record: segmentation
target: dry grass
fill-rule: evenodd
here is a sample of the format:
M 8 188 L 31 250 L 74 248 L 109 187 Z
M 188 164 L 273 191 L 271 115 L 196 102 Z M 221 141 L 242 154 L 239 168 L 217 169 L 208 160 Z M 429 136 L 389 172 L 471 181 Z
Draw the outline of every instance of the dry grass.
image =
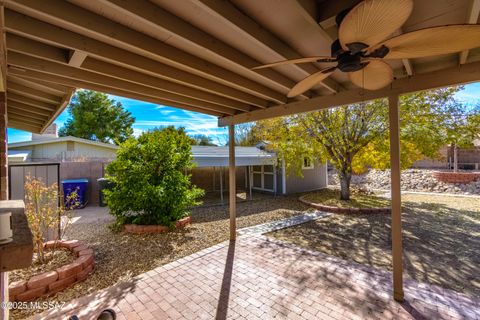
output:
M 96 265 L 94 273 L 85 281 L 63 291 L 47 300 L 52 301 L 68 301 L 110 286 L 123 279 L 129 278 L 216 244 L 229 239 L 229 231 L 228 206 L 195 207 L 192 216 L 192 224 L 183 230 L 179 230 L 165 234 L 147 235 L 135 235 L 120 233 L 113 233 L 108 227 L 112 220 L 107 217 L 81 219 L 71 227 L 67 235 L 68 239 L 76 239 L 80 240 L 94 249 Z M 237 203 L 237 229 L 263 223 L 270 221 L 283 219 L 303 212 L 312 210 L 298 201 L 296 197 L 280 197 L 276 198 L 261 196 L 255 201 Z M 25 317 L 27 313 L 13 312 L 17 318 Z
M 385 198 L 380 197 L 373 195 L 365 194 L 359 191 L 352 190 L 350 200 L 340 200 L 340 191 L 337 189 L 323 189 L 318 191 L 310 193 L 305 196 L 305 200 L 316 203 L 319 203 L 324 205 L 338 207 L 347 208 L 351 207 L 356 208 L 371 208 L 386 207 L 390 205 L 390 200 Z
M 403 195 L 404 262 L 406 275 L 421 282 L 430 283 L 475 296 L 480 296 L 480 199 L 470 198 L 416 195 Z M 272 233 L 268 235 L 308 248 L 364 264 L 391 270 L 391 258 L 390 215 L 337 215 Z

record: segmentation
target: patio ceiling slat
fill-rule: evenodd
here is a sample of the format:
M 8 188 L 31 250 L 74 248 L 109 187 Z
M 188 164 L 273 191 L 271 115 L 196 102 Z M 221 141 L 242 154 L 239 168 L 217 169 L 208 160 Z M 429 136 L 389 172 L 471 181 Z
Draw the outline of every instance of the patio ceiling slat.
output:
M 39 100 L 44 102 L 53 104 L 57 104 L 61 102 L 61 98 L 58 96 L 43 92 L 43 91 L 32 88 L 27 86 L 12 82 L 11 81 L 8 85 L 8 91 Z
M 150 87 L 143 86 L 133 83 L 84 70 L 29 56 L 14 52 L 9 52 L 9 64 L 13 66 L 64 77 L 76 80 L 102 85 L 106 87 L 111 87 L 134 93 L 137 92 L 147 96 L 164 99 L 173 102 L 178 102 L 189 105 L 208 110 L 217 111 L 221 113 L 233 115 L 235 111 L 234 109 L 220 106 L 215 104 L 169 93 Z
M 256 95 L 263 90 L 268 92 L 267 88 L 249 79 L 242 77 L 235 73 L 194 56 L 147 35 L 110 20 L 104 17 L 64 1 L 50 0 L 40 2 L 36 1 L 22 0 L 9 3 L 9 7 L 19 12 L 28 14 L 34 12 L 42 20 L 53 21 L 60 26 L 79 33 L 85 36 L 91 37 L 163 63 L 192 72 L 201 76 L 243 91 Z M 275 93 L 276 98 L 284 99 L 283 94 Z
M 66 87 L 57 85 L 51 86 L 45 85 L 45 83 L 35 81 L 35 82 L 30 81 L 13 76 L 7 76 L 7 81 L 8 81 L 26 86 L 33 88 L 37 90 L 45 91 L 47 93 L 52 94 L 58 96 L 62 96 L 64 95 L 66 91 Z
M 12 101 L 20 104 L 25 106 L 25 108 L 32 107 L 36 108 L 37 109 L 45 110 L 49 112 L 53 112 L 55 110 L 55 106 L 51 104 L 40 101 L 34 98 L 27 97 L 20 94 L 13 93 L 9 93 L 7 97 L 9 101 Z
M 280 88 L 284 95 L 295 83 L 294 81 L 274 70 L 270 70 L 266 69 L 262 70 L 252 71 L 251 68 L 263 64 L 239 50 L 220 40 L 160 7 L 147 0 L 138 0 L 134 2 L 117 0 L 106 1 L 102 0 L 101 3 L 117 10 L 120 9 L 125 16 L 139 18 L 153 28 L 157 28 L 187 41 L 193 45 L 207 50 L 217 55 L 219 59 L 225 59 L 241 67 L 254 76 L 259 76 Z
M 28 70 L 23 71 L 16 69 L 9 69 L 9 72 L 18 76 L 31 79 L 39 79 L 41 80 L 59 84 L 64 84 L 73 86 L 77 88 L 89 89 L 133 99 L 149 102 L 157 104 L 167 105 L 191 111 L 204 113 L 216 116 L 223 116 L 223 113 L 200 108 L 176 102 L 174 102 L 163 99 L 143 95 L 135 92 L 127 91 L 83 81 L 77 80 L 36 71 Z
M 462 84 L 480 80 L 480 61 L 464 65 L 460 68 L 454 67 L 417 75 L 413 77 L 394 80 L 390 86 L 386 88 L 374 91 L 358 89 L 341 92 L 335 95 L 330 95 L 317 97 L 304 101 L 300 101 L 268 108 L 264 110 L 260 110 L 219 119 L 219 126 L 225 126 L 231 124 L 235 124 L 282 116 L 311 111 L 343 105 L 357 103 L 361 101 L 367 101 L 411 92 Z
M 224 96 L 239 101 L 261 107 L 267 107 L 269 103 L 265 100 L 252 95 L 218 83 L 184 71 L 177 69 L 154 60 L 147 58 L 85 36 L 66 30 L 62 29 L 36 19 L 31 18 L 22 14 L 6 9 L 5 13 L 6 27 L 7 31 L 29 38 L 61 47 L 84 51 L 93 56 L 132 69 L 184 85 Z
M 193 88 L 187 87 L 136 71 L 128 69 L 103 61 L 88 56 L 84 61 L 80 69 L 86 70 L 114 78 L 131 82 L 153 88 L 157 90 L 166 91 L 166 95 L 172 97 L 178 93 L 181 96 L 192 98 L 234 109 L 244 111 L 250 111 L 256 109 L 256 107 L 234 100 L 230 99 Z M 9 41 L 9 51 L 23 53 L 35 57 L 65 65 L 67 64 L 66 60 L 61 57 L 65 55 L 65 50 L 57 48 L 32 40 L 11 34 L 7 34 L 7 40 L 13 39 L 13 41 Z
M 480 13 L 480 0 L 470 0 L 470 6 L 467 13 L 466 23 L 473 24 L 477 23 Z M 469 50 L 468 50 L 461 52 L 459 56 L 459 64 L 464 64 L 466 63 L 468 58 Z
M 287 59 L 293 59 L 303 57 L 299 53 L 266 29 L 262 27 L 254 20 L 243 13 L 230 2 L 226 1 L 195 0 L 195 3 L 202 6 L 206 9 L 211 11 L 223 18 L 225 23 L 229 23 L 235 25 L 236 28 L 247 34 L 258 42 L 258 45 L 266 47 L 281 57 L 276 60 Z M 308 63 L 303 64 L 293 65 L 291 66 L 302 71 L 305 77 L 320 70 L 315 65 Z M 332 79 L 327 77 L 321 84 L 331 92 L 338 92 L 341 85 Z
M 42 126 L 32 125 L 24 123 L 20 121 L 14 120 L 10 120 L 10 118 L 8 122 L 9 127 L 21 130 L 29 131 L 35 133 L 40 133 Z
M 15 107 L 15 103 L 11 104 L 10 103 L 12 102 L 7 100 L 8 104 L 9 102 L 9 107 L 8 111 L 9 113 L 13 113 L 19 115 L 23 115 L 27 117 L 39 119 L 43 119 L 46 122 L 51 115 L 50 113 L 45 114 L 41 114 L 33 112 L 32 111 L 27 109 L 27 110 Z

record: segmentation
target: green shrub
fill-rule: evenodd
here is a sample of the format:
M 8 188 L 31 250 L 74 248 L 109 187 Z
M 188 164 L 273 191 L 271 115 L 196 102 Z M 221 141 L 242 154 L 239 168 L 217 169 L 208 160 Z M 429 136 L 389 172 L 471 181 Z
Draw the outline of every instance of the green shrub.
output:
M 138 139 L 131 138 L 120 145 L 116 159 L 107 168 L 107 178 L 115 184 L 111 190 L 105 190 L 106 201 L 112 214 L 116 216 L 117 224 L 131 223 L 136 224 L 157 224 L 172 226 L 174 222 L 188 215 L 190 207 L 200 203 L 196 200 L 203 195 L 203 190 L 191 184 L 190 175 L 186 172 L 194 166 L 191 153 L 190 139 L 186 134 L 183 128 L 176 129 L 172 126 L 143 133 Z

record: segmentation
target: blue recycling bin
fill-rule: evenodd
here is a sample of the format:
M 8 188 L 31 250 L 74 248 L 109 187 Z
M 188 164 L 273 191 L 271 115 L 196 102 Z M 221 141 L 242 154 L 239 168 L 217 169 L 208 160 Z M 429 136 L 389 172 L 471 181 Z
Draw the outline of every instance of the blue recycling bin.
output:
M 77 198 L 78 206 L 75 208 L 84 208 L 87 204 L 87 192 L 89 179 L 71 179 L 69 180 L 62 180 L 62 184 L 64 196 L 64 201 L 66 208 L 70 208 L 73 204 L 67 201 L 69 195 L 73 192 L 77 192 Z

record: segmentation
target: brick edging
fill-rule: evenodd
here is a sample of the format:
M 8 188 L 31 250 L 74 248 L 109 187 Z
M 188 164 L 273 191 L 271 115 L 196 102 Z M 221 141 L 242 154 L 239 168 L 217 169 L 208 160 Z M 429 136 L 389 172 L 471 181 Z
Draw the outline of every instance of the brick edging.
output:
M 30 301 L 39 298 L 53 295 L 79 282 L 83 281 L 93 272 L 94 266 L 94 253 L 92 249 L 77 240 L 69 240 L 67 241 L 57 241 L 56 246 L 68 249 L 78 257 L 72 262 L 60 267 L 55 270 L 42 273 L 34 276 L 27 280 L 23 280 L 14 282 L 9 285 L 9 301 Z M 44 248 L 49 249 L 55 246 L 55 241 L 49 241 L 44 244 Z
M 142 234 L 163 233 L 167 232 L 171 229 L 169 227 L 161 225 L 141 225 L 131 224 L 127 224 L 123 226 L 126 233 L 138 234 Z M 182 229 L 186 226 L 190 224 L 191 224 L 191 217 L 189 216 L 184 218 L 183 218 L 175 222 L 175 225 L 177 229 Z
M 319 203 L 311 202 L 305 199 L 306 195 L 299 197 L 299 201 L 307 205 L 322 211 L 334 213 L 349 214 L 390 214 L 391 212 L 390 207 L 364 208 L 338 207 L 324 205 Z
M 440 171 L 436 171 L 432 173 L 433 177 L 439 181 L 446 183 L 469 183 L 474 181 L 478 179 L 480 179 L 480 173 L 478 172 L 456 172 Z

